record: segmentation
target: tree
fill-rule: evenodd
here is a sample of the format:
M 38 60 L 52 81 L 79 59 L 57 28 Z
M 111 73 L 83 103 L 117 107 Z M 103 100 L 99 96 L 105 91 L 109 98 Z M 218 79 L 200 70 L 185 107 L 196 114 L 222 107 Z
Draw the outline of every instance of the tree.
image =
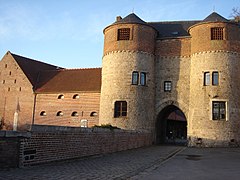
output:
M 240 22 L 240 9 L 238 7 L 234 7 L 232 10 L 231 18 L 232 16 L 236 22 Z

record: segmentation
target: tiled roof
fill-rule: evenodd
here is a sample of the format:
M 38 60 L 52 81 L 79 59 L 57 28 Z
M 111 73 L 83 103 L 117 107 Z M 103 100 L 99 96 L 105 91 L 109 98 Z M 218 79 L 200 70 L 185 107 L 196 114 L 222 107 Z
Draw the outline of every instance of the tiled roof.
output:
M 190 36 L 188 32 L 188 28 L 193 25 L 198 23 L 202 21 L 172 21 L 170 22 L 149 22 L 148 24 L 155 28 L 158 32 L 158 37 L 161 38 L 169 38 L 183 36 Z
M 151 26 L 158 31 L 158 37 L 161 38 L 170 38 L 186 36 L 190 36 L 188 32 L 188 29 L 192 26 L 198 23 L 207 22 L 228 22 L 230 21 L 226 19 L 217 13 L 215 12 L 213 12 L 207 17 L 203 20 L 186 21 L 182 21 L 156 22 L 146 22 L 141 19 L 136 15 L 133 13 L 130 14 L 124 18 L 113 23 L 113 25 L 117 24 L 132 23 L 142 24 Z
M 124 18 L 120 20 L 115 22 L 114 24 L 118 24 L 131 23 L 142 24 L 146 24 L 146 22 L 139 18 L 136 14 L 132 13 L 130 14 Z
M 212 13 L 203 20 L 203 22 L 229 22 L 229 20 L 228 20 L 217 13 L 215 12 Z
M 38 78 L 38 75 L 40 71 L 51 70 L 55 70 L 59 67 L 52 65 L 48 64 L 38 61 L 28 58 L 24 57 L 14 54 L 11 53 L 12 56 L 18 64 L 31 83 L 33 87 L 34 87 Z
M 77 69 L 64 69 L 57 66 L 52 65 L 14 54 L 11 54 L 22 70 L 31 83 L 35 92 L 41 93 L 42 92 L 67 92 L 82 91 L 101 92 L 101 68 Z
M 45 71 L 40 73 L 39 79 L 39 83 L 36 90 L 34 90 L 38 93 L 45 92 L 43 93 L 58 92 L 72 92 L 83 91 L 100 92 L 101 90 L 101 68 L 91 68 L 87 69 L 64 69 L 56 71 Z M 50 77 L 52 78 L 46 81 L 46 77 Z

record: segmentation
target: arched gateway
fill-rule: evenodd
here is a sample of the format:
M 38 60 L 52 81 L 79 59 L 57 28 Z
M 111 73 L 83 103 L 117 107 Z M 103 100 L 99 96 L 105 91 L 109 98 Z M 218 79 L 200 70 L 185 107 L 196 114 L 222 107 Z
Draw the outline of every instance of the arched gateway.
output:
M 183 112 L 177 107 L 173 105 L 168 105 L 160 112 L 157 118 L 156 129 L 156 143 L 159 144 L 167 144 L 186 145 L 187 143 L 187 121 L 185 116 Z

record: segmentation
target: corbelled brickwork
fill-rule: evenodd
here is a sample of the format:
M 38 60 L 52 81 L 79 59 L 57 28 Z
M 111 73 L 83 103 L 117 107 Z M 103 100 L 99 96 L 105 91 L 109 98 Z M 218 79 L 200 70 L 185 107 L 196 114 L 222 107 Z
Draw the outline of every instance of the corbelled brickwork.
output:
M 124 18 L 118 17 L 116 21 L 104 29 L 104 46 L 102 64 L 102 69 L 69 70 L 38 62 L 28 66 L 23 66 L 30 60 L 7 52 L 0 64 L 1 78 L 0 90 L 4 97 L 0 101 L 0 115 L 4 121 L 6 128 L 11 129 L 17 116 L 19 126 L 26 126 L 30 124 L 45 124 L 71 126 L 83 126 L 82 121 L 89 126 L 97 124 L 110 124 L 124 129 L 135 130 L 145 130 L 151 133 L 151 141 L 158 143 L 162 142 L 173 143 L 179 142 L 194 146 L 239 146 L 240 138 L 239 128 L 240 104 L 237 99 L 240 95 L 239 71 L 240 45 L 240 29 L 237 23 L 227 19 L 214 12 L 201 21 L 187 21 L 155 22 L 151 23 L 145 22 L 133 13 Z M 30 69 L 37 69 L 41 73 L 36 74 Z M 61 94 L 65 98 L 58 98 Z M 79 98 L 73 98 L 76 94 Z
M 181 140 L 186 138 L 189 146 L 238 146 L 240 141 L 239 124 L 238 122 L 240 114 L 239 110 L 240 105 L 237 100 L 240 94 L 239 71 L 240 35 L 240 29 L 237 23 L 228 20 L 214 12 L 202 21 L 189 21 L 150 23 L 146 23 L 133 13 L 122 19 L 118 18 L 116 22 L 109 26 L 104 31 L 105 36 L 102 75 L 103 82 L 102 85 L 100 107 L 100 122 L 109 123 L 128 129 L 137 129 L 142 128 L 153 132 L 153 138 L 155 135 L 155 142 L 163 141 L 168 142 L 177 137 Z M 128 116 L 114 117 L 114 101 L 126 101 L 128 104 Z M 146 86 L 137 86 L 132 83 L 134 71 L 143 71 L 147 72 L 147 81 Z M 129 39 L 118 39 L 119 31 L 123 28 L 130 28 Z M 185 130 L 182 122 L 185 118 Z
M 104 32 L 105 36 L 104 41 L 104 55 L 110 52 L 110 53 L 114 51 L 122 51 L 126 50 L 135 51 L 141 51 L 146 52 L 152 54 L 154 53 L 155 49 L 154 50 L 155 44 L 156 32 L 152 27 L 148 26 L 141 26 L 137 24 L 118 24 L 120 25 L 111 26 L 105 29 Z M 130 28 L 130 41 L 117 41 L 117 29 L 121 29 L 119 28 Z
M 192 60 L 190 86 L 190 100 L 189 125 L 188 132 L 190 137 L 197 137 L 202 138 L 206 146 L 210 146 L 214 144 L 214 146 L 228 145 L 231 141 L 238 142 L 240 141 L 240 134 L 238 130 L 240 126 L 238 122 L 240 114 L 239 109 L 240 105 L 237 100 L 240 94 L 239 87 L 240 89 L 240 84 L 233 82 L 238 82 L 239 78 L 236 75 L 240 73 L 239 68 L 235 68 L 240 66 L 239 58 L 240 58 L 239 54 L 233 53 L 231 52 L 219 51 L 217 52 L 205 52 L 193 55 L 191 59 Z M 212 120 L 211 111 L 212 113 L 212 101 L 222 101 L 222 100 L 227 102 L 227 114 L 226 121 L 220 121 Z M 203 78 L 203 74 L 202 69 L 210 72 L 219 71 L 221 80 L 218 86 L 202 86 Z

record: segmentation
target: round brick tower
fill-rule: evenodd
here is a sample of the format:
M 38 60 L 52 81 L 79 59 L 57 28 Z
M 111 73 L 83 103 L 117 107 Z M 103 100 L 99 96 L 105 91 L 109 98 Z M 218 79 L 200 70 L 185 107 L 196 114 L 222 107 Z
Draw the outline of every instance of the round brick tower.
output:
M 237 145 L 240 141 L 240 125 L 239 121 L 240 113 L 240 102 L 238 99 L 240 96 L 240 85 L 239 81 L 240 67 L 240 33 L 238 25 L 226 19 L 214 12 L 201 22 L 189 28 L 189 32 L 192 38 L 191 41 L 191 62 L 190 85 L 190 96 L 188 129 L 189 145 L 218 146 L 222 146 Z
M 154 80 L 154 59 L 155 40 L 157 35 L 157 31 L 142 20 L 133 13 L 124 18 L 118 17 L 117 18 L 116 22 L 104 29 L 104 52 L 102 62 L 102 83 L 100 105 L 100 113 L 99 124 L 109 124 L 125 129 L 138 129 L 153 130 L 155 117 L 154 108 L 155 85 Z

